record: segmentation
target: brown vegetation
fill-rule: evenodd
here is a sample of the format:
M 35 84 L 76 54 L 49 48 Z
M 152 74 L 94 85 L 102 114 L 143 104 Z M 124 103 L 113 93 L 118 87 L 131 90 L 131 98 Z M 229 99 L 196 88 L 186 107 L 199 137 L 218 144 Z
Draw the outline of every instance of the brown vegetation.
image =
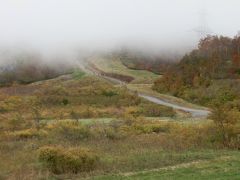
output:
M 93 170 L 97 163 L 99 158 L 92 152 L 89 149 L 79 148 L 66 149 L 62 147 L 46 146 L 39 148 L 39 161 L 43 162 L 52 172 L 57 174 L 66 173 L 77 173 L 85 171 L 89 171 Z
M 232 39 L 227 37 L 209 36 L 200 41 L 198 49 L 183 57 L 179 64 L 173 67 L 161 78 L 156 81 L 153 88 L 159 92 L 164 93 L 169 93 L 173 95 L 181 97 L 192 102 L 211 107 L 213 111 L 210 117 L 214 121 L 218 136 L 218 140 L 226 147 L 238 148 L 240 131 L 240 118 L 239 114 L 240 110 L 240 99 L 239 62 L 239 50 L 240 46 L 239 41 L 240 37 L 238 36 Z
M 114 52 L 111 58 L 119 58 L 122 63 L 127 67 L 130 69 L 137 70 L 145 70 L 150 71 L 157 74 L 161 74 L 165 73 L 168 68 L 178 60 L 178 57 L 176 56 L 171 57 L 173 58 L 161 56 L 163 57 L 157 56 L 147 55 L 143 53 L 131 51 L 132 50 L 123 49 L 119 52 Z

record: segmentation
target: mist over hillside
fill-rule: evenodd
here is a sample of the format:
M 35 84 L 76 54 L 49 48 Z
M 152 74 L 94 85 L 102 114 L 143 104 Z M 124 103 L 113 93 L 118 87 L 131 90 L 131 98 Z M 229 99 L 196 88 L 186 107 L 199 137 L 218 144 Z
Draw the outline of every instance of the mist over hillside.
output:
M 181 1 L 175 0 L 151 0 L 147 1 L 141 0 L 136 1 L 118 0 L 106 0 L 100 1 L 96 0 L 82 1 L 70 1 L 44 0 L 40 1 L 20 0 L 0 1 L 0 10 L 1 14 L 0 19 L 0 49 L 7 47 L 34 49 L 45 54 L 51 54 L 58 51 L 60 57 L 62 53 L 68 54 L 79 49 L 83 49 L 89 53 L 99 51 L 107 52 L 118 49 L 123 46 L 132 49 L 136 49 L 142 52 L 157 55 L 168 56 L 183 55 L 196 47 L 199 37 L 196 32 L 196 28 L 207 25 L 200 19 L 204 18 L 213 34 L 219 34 L 233 37 L 240 26 L 239 22 L 234 18 L 239 17 L 238 2 L 234 0 L 227 2 L 213 0 L 209 2 L 198 0 L 185 0 Z M 67 61 L 71 61 L 70 57 Z M 206 15 L 202 16 L 203 12 Z
M 240 41 L 239 0 L 105 0 L 0 0 L 0 180 L 63 180 L 67 179 L 122 180 L 144 180 L 227 179 L 240 179 Z

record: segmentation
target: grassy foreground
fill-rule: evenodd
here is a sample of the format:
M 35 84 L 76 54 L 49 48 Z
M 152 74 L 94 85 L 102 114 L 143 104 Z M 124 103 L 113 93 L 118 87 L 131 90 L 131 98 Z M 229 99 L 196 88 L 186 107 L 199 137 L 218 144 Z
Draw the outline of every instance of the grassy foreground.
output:
M 240 152 L 228 152 L 228 154 L 208 160 L 204 160 L 194 161 L 189 163 L 185 163 L 173 166 L 168 166 L 168 167 L 150 170 L 140 172 L 130 173 L 126 173 L 122 175 L 105 176 L 92 178 L 96 180 L 125 179 L 130 179 L 128 180 L 137 179 L 141 180 L 148 179 L 153 179 L 173 180 L 177 179 L 182 180 L 189 180 L 196 179 L 200 180 L 205 179 L 214 179 L 223 180 L 228 179 L 235 180 L 240 179 Z

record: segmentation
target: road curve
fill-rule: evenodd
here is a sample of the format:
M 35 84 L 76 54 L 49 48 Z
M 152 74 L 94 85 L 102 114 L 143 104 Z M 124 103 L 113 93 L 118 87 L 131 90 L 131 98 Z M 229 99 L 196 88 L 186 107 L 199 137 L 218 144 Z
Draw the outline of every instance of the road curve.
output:
M 208 117 L 208 116 L 211 112 L 207 110 L 192 108 L 182 106 L 172 102 L 169 102 L 166 100 L 155 97 L 154 96 L 140 93 L 138 93 L 139 97 L 141 97 L 149 101 L 157 104 L 162 105 L 169 107 L 173 107 L 172 108 L 177 110 L 181 110 L 187 113 L 190 113 L 193 118 L 204 118 Z M 100 74 L 90 67 L 86 66 L 85 68 L 93 74 L 94 74 L 100 77 L 113 83 L 118 84 L 125 85 L 126 83 L 118 79 L 110 77 L 103 75 Z
M 210 113 L 211 112 L 207 110 L 195 109 L 186 107 L 175 104 L 171 102 L 171 103 L 155 97 L 153 96 L 148 95 L 139 93 L 138 95 L 143 98 L 149 101 L 157 104 L 166 106 L 171 107 L 174 109 L 178 110 L 182 110 L 183 111 L 191 114 L 193 116 L 191 117 L 198 118 L 206 118 Z

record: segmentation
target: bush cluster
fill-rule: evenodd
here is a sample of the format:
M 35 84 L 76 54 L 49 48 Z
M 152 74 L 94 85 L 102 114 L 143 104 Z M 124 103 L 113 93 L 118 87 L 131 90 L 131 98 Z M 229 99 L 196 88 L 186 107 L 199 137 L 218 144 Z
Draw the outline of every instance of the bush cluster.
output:
M 41 138 L 47 136 L 47 131 L 43 130 L 29 129 L 25 129 L 27 130 L 22 130 L 10 132 L 6 133 L 6 137 L 11 138 L 9 139 L 20 140 L 24 140 L 36 138 Z
M 46 146 L 39 148 L 39 161 L 43 163 L 50 171 L 56 174 L 69 173 L 74 173 L 85 172 L 93 170 L 96 166 L 99 160 L 99 157 L 94 153 L 88 149 L 84 148 L 74 148 L 66 149 L 62 147 Z
M 175 116 L 175 113 L 173 109 L 168 107 L 155 104 L 149 104 L 144 106 L 143 107 L 143 113 L 145 116 L 152 117 L 171 117 Z
M 70 121 L 68 122 L 63 122 L 57 123 L 53 125 L 51 125 L 47 128 L 50 128 L 53 135 L 57 135 L 59 138 L 63 138 L 68 140 L 71 141 L 75 141 L 84 140 L 90 137 L 91 135 L 90 129 L 88 127 L 77 122 Z

